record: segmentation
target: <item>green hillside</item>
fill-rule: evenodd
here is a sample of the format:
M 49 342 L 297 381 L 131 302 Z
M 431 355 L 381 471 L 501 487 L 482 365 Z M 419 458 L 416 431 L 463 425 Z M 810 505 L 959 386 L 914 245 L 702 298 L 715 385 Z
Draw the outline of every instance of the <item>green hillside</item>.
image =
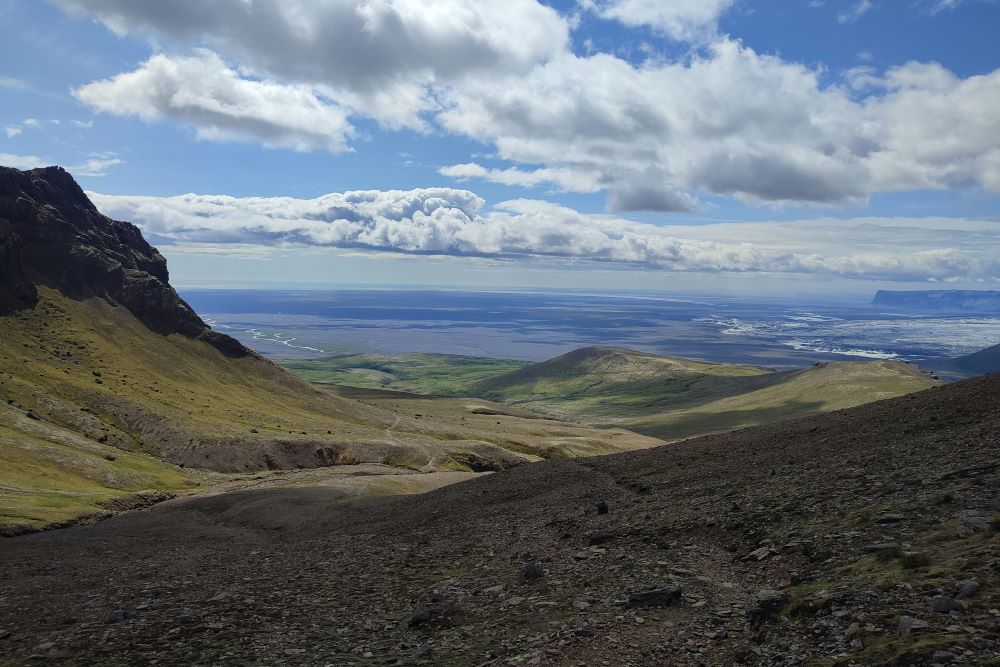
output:
M 937 384 L 916 366 L 890 361 L 854 362 L 824 362 L 804 370 L 780 372 L 749 366 L 708 363 L 611 348 L 584 348 L 551 360 L 483 381 L 471 388 L 475 394 L 511 405 L 594 424 L 621 426 L 666 440 L 675 440 L 836 410 L 918 391 Z
M 555 414 L 592 421 L 658 413 L 681 406 L 693 405 L 758 388 L 770 382 L 774 371 L 751 366 L 712 363 L 660 356 L 648 353 L 612 348 L 589 347 L 577 350 L 553 359 L 485 380 L 471 387 L 472 393 L 489 399 Z
M 286 360 L 279 363 L 306 380 L 313 382 L 372 389 L 382 389 L 428 395 L 456 396 L 467 395 L 471 385 L 497 375 L 515 371 L 526 366 L 528 362 L 439 354 L 410 354 L 402 355 L 366 354 L 344 354 L 309 360 Z
M 926 389 L 937 384 L 917 367 L 894 361 L 874 361 L 870 362 L 825 362 L 801 371 L 773 374 L 767 386 L 695 406 L 672 410 L 653 416 L 625 420 L 618 423 L 639 432 L 673 440 L 726 431 L 858 406 L 866 403 L 895 397 Z
M 307 380 L 341 386 L 388 389 L 419 394 L 479 397 L 532 413 L 604 427 L 618 426 L 662 439 L 675 440 L 836 410 L 922 390 L 937 383 L 916 366 L 890 361 L 850 362 L 824 362 L 804 370 L 778 372 L 765 368 L 682 359 L 617 348 L 586 347 L 537 364 L 447 355 L 343 355 L 308 361 L 286 361 L 281 363 Z
M 162 335 L 152 332 L 125 309 L 100 298 L 74 300 L 41 285 L 36 306 L 0 318 L 4 335 L 0 337 L 0 528 L 41 527 L 102 511 L 110 501 L 143 491 L 183 493 L 246 478 L 256 485 L 266 482 L 269 472 L 361 464 L 387 465 L 401 474 L 417 471 L 438 475 L 418 481 L 408 478 L 404 488 L 432 488 L 442 473 L 493 470 L 547 458 L 610 453 L 663 444 L 656 440 L 623 430 L 608 431 L 544 420 L 477 399 L 436 399 L 371 391 L 362 396 L 335 386 L 313 385 L 254 355 L 231 359 L 206 342 L 178 334 Z M 378 488 L 394 488 L 387 478 Z

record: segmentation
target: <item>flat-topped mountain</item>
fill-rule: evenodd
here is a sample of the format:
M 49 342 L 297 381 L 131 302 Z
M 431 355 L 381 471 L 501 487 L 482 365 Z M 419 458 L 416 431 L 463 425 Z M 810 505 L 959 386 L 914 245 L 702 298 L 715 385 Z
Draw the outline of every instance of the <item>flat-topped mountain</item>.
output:
M 879 290 L 871 303 L 875 306 L 919 310 L 964 311 L 984 313 L 1000 312 L 1000 291 L 956 290 L 925 290 L 903 291 Z

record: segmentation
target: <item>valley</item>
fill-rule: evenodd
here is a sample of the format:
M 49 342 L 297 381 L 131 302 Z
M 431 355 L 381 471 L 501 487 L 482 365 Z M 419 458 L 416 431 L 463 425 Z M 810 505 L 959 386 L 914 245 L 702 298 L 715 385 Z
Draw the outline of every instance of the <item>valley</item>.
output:
M 571 665 L 722 664 L 985 664 L 1000 651 L 996 561 L 998 533 L 998 376 L 945 384 L 902 360 L 823 360 L 797 370 L 673 357 L 615 347 L 584 347 L 538 362 L 428 353 L 352 353 L 273 361 L 205 323 L 170 286 L 166 263 L 134 226 L 102 216 L 65 170 L 0 170 L 0 308 L 0 662 L 7 664 Z

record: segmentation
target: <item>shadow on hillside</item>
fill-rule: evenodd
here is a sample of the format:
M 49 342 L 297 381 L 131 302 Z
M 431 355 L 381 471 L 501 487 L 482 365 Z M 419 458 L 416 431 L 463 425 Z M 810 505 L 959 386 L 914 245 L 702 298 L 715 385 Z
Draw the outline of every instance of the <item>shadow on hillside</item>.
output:
M 707 434 L 726 432 L 748 427 L 774 423 L 820 413 L 823 409 L 823 402 L 790 401 L 782 405 L 770 408 L 765 408 L 664 416 L 666 421 L 648 421 L 630 424 L 628 428 L 639 433 L 667 440 L 680 440 Z

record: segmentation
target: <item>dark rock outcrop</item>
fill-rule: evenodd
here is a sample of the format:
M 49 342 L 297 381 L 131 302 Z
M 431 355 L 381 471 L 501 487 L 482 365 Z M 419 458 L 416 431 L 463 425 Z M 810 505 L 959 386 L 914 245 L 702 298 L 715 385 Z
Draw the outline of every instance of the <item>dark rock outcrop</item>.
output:
M 35 306 L 38 299 L 36 285 L 47 285 L 74 299 L 97 297 L 125 307 L 151 330 L 164 335 L 174 333 L 205 341 L 232 358 L 254 354 L 236 340 L 212 331 L 182 299 L 170 285 L 166 261 L 155 248 L 149 245 L 135 225 L 110 219 L 99 212 L 70 174 L 58 166 L 24 171 L 0 167 L 0 315 Z

